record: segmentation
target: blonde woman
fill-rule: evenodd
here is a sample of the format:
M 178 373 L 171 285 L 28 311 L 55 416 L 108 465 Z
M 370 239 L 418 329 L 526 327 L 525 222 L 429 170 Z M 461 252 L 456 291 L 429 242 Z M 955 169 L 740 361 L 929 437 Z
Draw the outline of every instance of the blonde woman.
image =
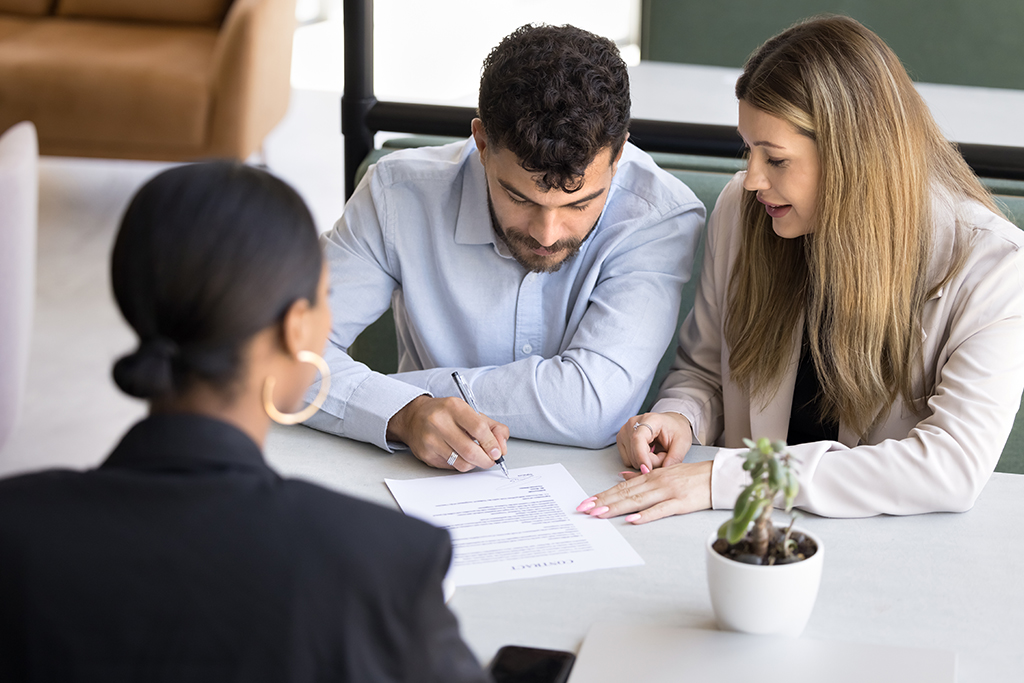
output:
M 895 54 L 873 33 L 852 19 L 832 16 L 810 19 L 772 38 L 752 55 L 737 83 L 739 132 L 749 149 L 748 166 L 723 190 L 708 224 L 706 253 L 695 306 L 681 329 L 676 360 L 653 412 L 629 419 L 616 439 L 623 462 L 641 471 L 624 473 L 626 481 L 580 504 L 580 511 L 604 518 L 628 513 L 627 522 L 640 523 L 701 509 L 731 507 L 745 480 L 738 451 L 720 450 L 712 462 L 682 463 L 691 443 L 741 448 L 744 436 L 789 440 L 802 482 L 797 507 L 826 516 L 847 517 L 969 510 L 992 473 L 1013 423 L 1024 383 L 1024 234 L 1003 218 L 984 188 L 940 132 Z

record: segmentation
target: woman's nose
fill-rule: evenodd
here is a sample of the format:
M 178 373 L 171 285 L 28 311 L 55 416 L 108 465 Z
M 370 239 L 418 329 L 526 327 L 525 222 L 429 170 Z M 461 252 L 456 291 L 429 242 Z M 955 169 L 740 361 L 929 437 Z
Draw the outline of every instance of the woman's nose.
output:
M 756 191 L 769 189 L 770 185 L 763 171 L 763 165 L 759 162 L 753 159 L 748 159 L 747 170 L 743 184 L 744 189 L 748 191 Z

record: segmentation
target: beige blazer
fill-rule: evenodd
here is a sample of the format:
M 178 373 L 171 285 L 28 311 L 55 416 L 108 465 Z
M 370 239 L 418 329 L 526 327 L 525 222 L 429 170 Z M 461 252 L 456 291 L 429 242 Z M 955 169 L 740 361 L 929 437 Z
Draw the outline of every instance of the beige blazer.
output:
M 968 510 L 994 470 L 1014 420 L 1024 386 L 1024 232 L 975 202 L 955 201 L 937 193 L 934 206 L 935 238 L 929 277 L 937 282 L 947 270 L 957 219 L 973 239 L 971 254 L 964 268 L 926 303 L 922 318 L 924 376 L 919 386 L 934 386 L 919 414 L 899 398 L 875 428 L 862 439 L 841 423 L 838 442 L 818 442 L 791 447 L 802 483 L 796 506 L 824 516 L 844 517 Z M 678 412 L 691 420 L 695 443 L 721 445 L 711 472 L 713 508 L 731 508 L 739 491 L 750 481 L 741 467 L 742 438 L 753 436 L 786 439 L 798 362 L 799 345 L 794 344 L 789 368 L 773 398 L 765 404 L 729 378 L 729 352 L 723 341 L 723 320 L 729 279 L 740 242 L 740 202 L 744 172 L 739 172 L 722 192 L 708 223 L 704 261 L 694 307 L 682 325 L 673 370 L 662 385 L 654 412 Z

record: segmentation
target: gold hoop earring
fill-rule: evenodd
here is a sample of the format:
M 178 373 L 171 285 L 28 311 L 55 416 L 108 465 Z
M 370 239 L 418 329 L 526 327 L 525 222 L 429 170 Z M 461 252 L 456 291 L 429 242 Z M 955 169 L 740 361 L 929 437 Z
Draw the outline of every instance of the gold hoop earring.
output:
M 267 376 L 264 386 L 263 395 L 264 408 L 269 417 L 276 422 L 283 425 L 293 425 L 303 422 L 313 416 L 320 408 L 328 395 L 330 387 L 330 370 L 328 365 L 322 357 L 312 351 L 302 350 L 295 355 L 299 361 L 314 365 L 317 369 L 321 376 L 321 384 L 318 393 L 313 402 L 300 411 L 293 413 L 281 413 L 273 403 L 273 392 L 276 382 L 274 376 Z

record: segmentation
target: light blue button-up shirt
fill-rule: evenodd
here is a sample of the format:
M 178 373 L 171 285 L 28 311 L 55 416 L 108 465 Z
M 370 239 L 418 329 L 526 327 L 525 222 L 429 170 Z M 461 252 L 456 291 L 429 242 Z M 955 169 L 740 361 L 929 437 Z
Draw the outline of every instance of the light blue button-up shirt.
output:
M 457 369 L 471 386 L 482 413 L 508 426 L 513 437 L 595 448 L 611 444 L 619 427 L 639 409 L 660 359 L 674 335 L 682 284 L 688 279 L 705 213 L 703 205 L 685 185 L 655 165 L 649 156 L 627 142 L 597 226 L 578 254 L 553 273 L 533 273 L 520 266 L 494 232 L 487 206 L 484 170 L 472 138 L 465 142 L 438 147 L 399 151 L 382 158 L 363 178 L 334 229 L 321 238 L 331 276 L 333 328 L 325 354 L 332 371 L 331 391 L 320 412 L 306 423 L 316 428 L 389 448 L 385 437 L 388 420 L 417 395 L 459 396 L 450 374 Z M 398 337 L 399 373 L 384 376 L 351 359 L 345 352 L 360 332 L 392 305 Z

